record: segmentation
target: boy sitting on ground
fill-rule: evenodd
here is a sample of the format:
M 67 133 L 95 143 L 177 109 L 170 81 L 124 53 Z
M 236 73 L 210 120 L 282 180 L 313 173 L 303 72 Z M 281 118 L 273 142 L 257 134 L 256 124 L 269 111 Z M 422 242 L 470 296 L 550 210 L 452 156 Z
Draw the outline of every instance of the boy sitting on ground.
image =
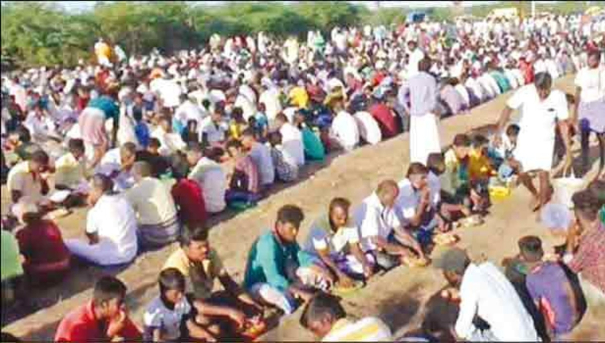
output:
M 163 342 L 185 340 L 204 340 L 210 342 L 216 342 L 215 337 L 205 329 L 197 324 L 195 320 L 190 318 L 191 306 L 185 295 L 185 276 L 177 269 L 173 268 L 169 268 L 162 271 L 159 276 L 159 281 L 160 295 L 155 298 L 147 307 L 144 317 L 144 340 L 150 342 Z
M 459 134 L 455 136 L 452 148 L 446 152 L 445 157 L 446 171 L 449 175 L 450 183 L 450 187 L 446 187 L 453 189 L 455 198 L 466 206 L 471 208 L 475 212 L 480 212 L 483 200 L 481 194 L 474 189 L 470 178 L 469 162 L 470 158 L 469 155 L 471 151 L 471 140 L 467 134 Z
M 259 191 L 259 173 L 258 168 L 251 158 L 243 149 L 242 143 L 239 141 L 234 139 L 228 141 L 226 145 L 227 152 L 235 161 L 234 169 L 229 182 L 229 188 L 226 193 L 225 198 L 228 203 L 238 202 L 253 203 L 260 198 Z
M 438 231 L 445 232 L 452 230 L 453 223 L 463 218 L 471 216 L 471 210 L 455 197 L 455 191 L 451 187 L 450 174 L 446 173 L 445 160 L 443 154 L 439 153 L 433 153 L 428 156 L 427 162 L 427 166 L 429 170 L 428 179 L 429 186 L 436 199 L 434 201 L 437 211 L 438 221 Z

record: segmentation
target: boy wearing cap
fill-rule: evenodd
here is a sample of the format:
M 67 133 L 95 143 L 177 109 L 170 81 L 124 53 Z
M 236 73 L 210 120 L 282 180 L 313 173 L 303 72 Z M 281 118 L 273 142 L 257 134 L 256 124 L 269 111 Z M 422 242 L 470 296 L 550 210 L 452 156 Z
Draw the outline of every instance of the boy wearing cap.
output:
M 455 247 L 446 252 L 437 262 L 437 266 L 443 270 L 443 275 L 451 286 L 460 291 L 460 310 L 455 326 L 456 335 L 460 338 L 471 341 L 539 341 L 532 318 L 524 307 L 513 287 L 503 274 L 490 261 L 479 264 L 472 263 L 466 252 Z M 481 329 L 474 318 L 478 316 L 489 325 L 490 329 Z

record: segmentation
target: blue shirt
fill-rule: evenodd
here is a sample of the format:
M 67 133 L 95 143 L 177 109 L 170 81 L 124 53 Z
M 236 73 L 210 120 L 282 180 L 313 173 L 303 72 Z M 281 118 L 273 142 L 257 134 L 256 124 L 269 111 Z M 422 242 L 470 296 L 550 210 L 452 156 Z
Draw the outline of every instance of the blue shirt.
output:
M 103 111 L 105 115 L 106 120 L 113 118 L 116 123 L 119 118 L 120 109 L 117 104 L 110 97 L 106 96 L 100 96 L 89 101 L 87 106 L 99 109 Z

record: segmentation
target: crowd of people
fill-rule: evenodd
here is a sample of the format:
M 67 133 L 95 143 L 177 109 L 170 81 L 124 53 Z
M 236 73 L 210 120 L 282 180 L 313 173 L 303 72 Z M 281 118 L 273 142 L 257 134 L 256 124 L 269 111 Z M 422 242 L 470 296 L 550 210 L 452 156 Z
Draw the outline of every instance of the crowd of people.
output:
M 436 21 L 392 27 L 334 28 L 327 39 L 318 31 L 309 33 L 305 43 L 291 37 L 283 42 L 263 34 L 225 38 L 215 34 L 203 49 L 178 52 L 170 57 L 155 50 L 146 56 L 132 56 L 100 39 L 94 46 L 98 64 L 34 69 L 2 77 L 2 175 L 10 195 L 10 210 L 2 229 L 2 281 L 24 273 L 27 282 L 45 286 L 64 281 L 75 257 L 101 267 L 129 265 L 143 252 L 180 242 L 159 273 L 159 295 L 147 306 L 141 331 L 128 317 L 125 304 L 126 286 L 116 278 L 104 277 L 95 284 L 92 300 L 67 315 L 58 327 L 55 340 L 61 342 L 113 339 L 161 341 L 215 341 L 228 338 L 252 339 L 267 329 L 263 311 L 271 307 L 288 316 L 305 303 L 301 324 L 325 341 L 377 341 L 393 339 L 390 329 L 377 318 L 350 320 L 335 295 L 359 288 L 379 271 L 400 266 L 425 266 L 431 263 L 430 246 L 454 244 L 459 238 L 453 229 L 481 224 L 491 205 L 490 189 L 523 184 L 531 193 L 533 211 L 547 209 L 553 197 L 550 174 L 559 158 L 570 167 L 572 136 L 581 135 L 583 167 L 589 168 L 590 133 L 597 134 L 601 165 L 594 183 L 573 196 L 575 220 L 566 222 L 567 244 L 556 253 L 543 249 L 539 237 L 521 237 L 519 255 L 506 261 L 506 275 L 490 262 L 471 261 L 465 251 L 452 248 L 436 263 L 451 286 L 442 296 L 461 305 L 454 331 L 459 340 L 533 341 L 564 338 L 580 320 L 582 308 L 565 271 L 578 274 L 589 306 L 603 306 L 605 297 L 605 168 L 605 22 L 582 23 L 574 16 L 553 16 L 545 19 L 461 21 L 451 26 Z M 274 183 L 295 183 L 306 164 L 324 160 L 328 154 L 379 142 L 410 131 L 410 163 L 402 181 L 384 180 L 361 204 L 353 204 L 346 198 L 334 197 L 323 215 L 315 219 L 303 244 L 298 245 L 298 231 L 306 215 L 298 206 L 285 205 L 278 211 L 274 225 L 255 240 L 249 252 L 243 284 L 237 284 L 222 264 L 220 249 L 209 242 L 207 219 L 227 209 L 246 210 L 268 195 Z M 492 136 L 457 134 L 449 150 L 442 154 L 438 119 L 469 114 L 470 109 L 513 90 Z M 68 209 L 88 205 L 84 238 L 63 240 L 59 227 L 46 214 L 69 215 Z M 553 89 L 553 79 L 576 72 L 576 96 Z M 452 332 L 446 328 L 431 328 L 415 339 L 437 339 Z M 514 109 L 523 114 L 518 122 L 510 122 Z M 217 278 L 225 291 L 215 288 Z M 555 147 L 560 137 L 564 150 Z

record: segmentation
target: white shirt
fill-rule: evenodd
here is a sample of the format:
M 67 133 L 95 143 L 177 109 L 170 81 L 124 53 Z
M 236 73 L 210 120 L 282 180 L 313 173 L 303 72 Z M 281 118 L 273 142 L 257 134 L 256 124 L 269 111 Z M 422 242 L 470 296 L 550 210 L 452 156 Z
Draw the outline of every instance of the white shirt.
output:
M 373 145 L 379 143 L 382 139 L 382 133 L 379 126 L 377 122 L 371 114 L 365 111 L 360 111 L 355 114 L 354 117 L 356 121 L 360 135 L 366 142 Z
M 424 53 L 418 48 L 417 48 L 410 54 L 409 59 L 409 61 L 407 69 L 408 69 L 408 78 L 413 76 L 417 74 L 419 72 L 418 65 L 420 61 L 424 58 Z
M 158 179 L 150 177 L 145 177 L 125 193 L 125 197 L 130 203 L 137 214 L 139 224 L 144 225 L 155 225 L 162 224 L 174 219 L 177 214 L 175 203 L 169 189 L 166 184 Z
M 258 169 L 260 178 L 260 185 L 269 185 L 273 183 L 275 179 L 275 166 L 274 166 L 269 147 L 261 143 L 256 142 L 250 150 L 249 155 Z
M 236 99 L 234 105 L 234 107 L 238 107 L 242 109 L 243 117 L 247 122 L 250 117 L 251 117 L 255 115 L 256 111 L 256 107 L 254 103 L 247 98 L 248 97 L 243 94 L 239 94 Z
M 87 215 L 86 233 L 91 234 L 96 233 L 99 237 L 100 242 L 98 243 L 106 252 L 104 264 L 108 265 L 128 263 L 135 258 L 138 249 L 136 232 L 137 228 L 136 216 L 132 207 L 125 198 L 119 195 L 103 195 L 89 211 Z
M 180 96 L 182 93 L 182 89 L 176 81 L 163 79 L 155 85 L 158 88 L 154 90 L 152 85 L 152 90 L 157 91 L 159 95 L 163 102 L 163 105 L 166 107 L 177 108 L 180 104 Z
M 44 142 L 51 136 L 58 136 L 55 132 L 56 127 L 54 123 L 50 117 L 46 115 L 38 116 L 32 111 L 27 117 L 24 123 L 24 125 L 30 132 L 34 142 Z
M 225 193 L 227 188 L 226 177 L 221 165 L 203 156 L 190 173 L 189 178 L 196 181 L 202 189 L 206 210 L 210 213 L 217 213 L 222 211 L 226 208 L 225 197 Z
M 337 114 L 332 123 L 330 131 L 331 131 L 331 136 L 335 138 L 346 150 L 351 150 L 358 145 L 360 136 L 356 121 L 355 120 L 352 115 L 345 111 L 342 111 Z
M 160 127 L 152 132 L 151 137 L 155 138 L 159 140 L 161 145 L 158 151 L 162 156 L 168 156 L 180 150 L 184 150 L 187 146 L 180 135 L 176 133 L 172 132 L 166 132 Z
M 480 83 L 475 79 L 471 77 L 469 77 L 466 82 L 465 86 L 471 89 L 474 94 L 480 99 L 478 100 L 483 100 L 484 97 L 483 90 Z
M 577 87 L 581 87 L 581 95 L 580 93 L 581 102 L 588 103 L 600 100 L 605 100 L 605 67 L 601 67 L 594 69 L 584 68 L 580 70 L 576 77 L 574 82 Z
M 300 167 L 305 164 L 304 147 L 302 139 L 302 132 L 297 128 L 293 125 L 289 123 L 284 123 L 279 131 L 282 136 L 282 142 L 284 157 L 287 163 Z
M 266 90 L 261 94 L 259 102 L 265 104 L 267 118 L 269 121 L 273 121 L 278 113 L 283 109 L 279 100 L 279 90 L 273 87 Z
M 148 305 L 144 315 L 144 327 L 151 329 L 160 329 L 162 333 L 162 338 L 166 341 L 177 341 L 181 336 L 180 327 L 183 317 L 189 314 L 191 310 L 191 306 L 185 297 L 178 303 L 176 304 L 172 310 L 167 308 L 158 295 L 149 305 Z
M 464 274 L 460 288 L 460 309 L 455 326 L 455 331 L 458 336 L 466 339 L 471 338 L 476 329 L 472 323 L 476 314 L 490 325 L 490 330 L 497 339 L 503 341 L 539 341 L 531 316 L 529 315 L 515 290 L 511 284 L 501 272 L 490 261 L 479 265 L 471 263 L 467 268 Z
M 189 100 L 187 100 L 179 106 L 175 112 L 175 119 L 181 123 L 185 126 L 189 120 L 195 120 L 199 125 L 203 118 L 203 114 L 199 107 Z
M 521 130 L 519 134 L 519 145 L 521 145 L 521 140 L 528 139 L 534 142 L 541 139 L 555 139 L 555 119 L 561 120 L 565 120 L 569 118 L 568 106 L 565 94 L 558 90 L 552 90 L 548 97 L 543 101 L 541 101 L 534 83 L 521 87 L 507 102 L 507 106 L 513 109 L 519 109 L 521 112 L 521 118 L 518 125 L 520 126 Z
M 401 225 L 393 208 L 387 208 L 382 205 L 376 193 L 374 193 L 368 197 L 355 209 L 353 217 L 358 228 L 359 228 L 362 240 L 362 247 L 364 251 L 371 251 L 377 249 L 376 245 L 371 241 L 371 237 L 381 237 L 387 239 L 393 230 Z
M 329 252 L 333 254 L 338 254 L 349 244 L 357 244 L 360 240 L 358 228 L 353 225 L 341 228 L 330 236 L 324 229 L 318 226 L 326 223 L 319 223 L 316 220 L 311 227 L 306 241 L 304 245 L 304 250 L 316 254 L 318 250 L 324 250 L 329 249 Z M 318 220 L 323 220 L 328 218 L 321 218 Z
M 217 125 L 212 120 L 211 115 L 202 120 L 199 129 L 199 140 L 202 141 L 203 134 L 206 134 L 208 143 L 211 145 L 220 142 L 224 141 L 226 138 L 226 133 L 228 130 L 228 126 L 226 123 L 222 122 Z
M 395 204 L 395 212 L 399 221 L 407 224 L 411 218 L 415 216 L 417 208 L 420 203 L 420 192 L 414 189 L 408 178 L 402 180 L 398 183 L 399 189 L 399 194 Z M 438 177 L 430 172 L 429 177 L 429 185 L 431 197 L 430 202 L 435 208 L 440 200 L 440 183 Z

